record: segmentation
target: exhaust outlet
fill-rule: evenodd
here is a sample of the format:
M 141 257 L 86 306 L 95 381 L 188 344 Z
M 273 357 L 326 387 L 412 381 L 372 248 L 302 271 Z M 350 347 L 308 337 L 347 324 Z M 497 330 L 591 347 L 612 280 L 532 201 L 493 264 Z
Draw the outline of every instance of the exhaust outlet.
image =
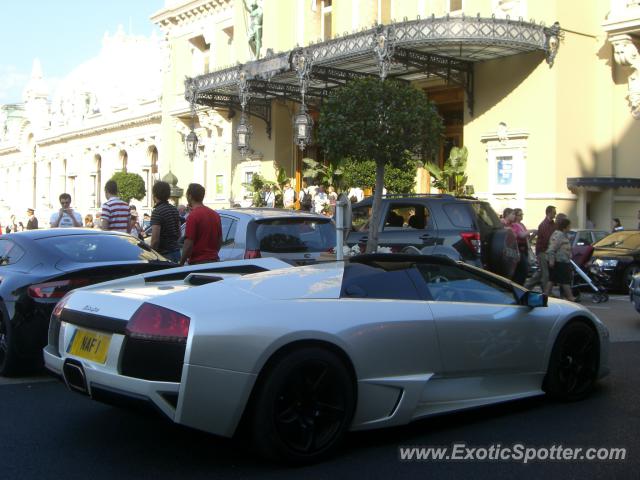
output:
M 63 366 L 63 376 L 65 383 L 70 390 L 78 392 L 85 395 L 88 395 L 88 391 L 86 379 L 82 365 L 77 362 L 70 360 L 66 360 Z

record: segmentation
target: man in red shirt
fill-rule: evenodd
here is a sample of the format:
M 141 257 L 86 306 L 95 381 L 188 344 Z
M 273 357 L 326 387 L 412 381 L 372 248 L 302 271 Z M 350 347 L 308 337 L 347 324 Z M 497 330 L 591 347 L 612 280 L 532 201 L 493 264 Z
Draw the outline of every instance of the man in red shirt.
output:
M 538 227 L 535 251 L 538 263 L 538 270 L 525 284 L 525 288 L 531 289 L 537 284 L 541 284 L 543 291 L 549 279 L 549 267 L 546 253 L 549 245 L 550 238 L 556 227 L 554 220 L 556 216 L 556 210 L 555 206 L 550 205 L 545 208 L 545 217 Z
M 205 193 L 205 189 L 202 185 L 195 183 L 191 183 L 187 189 L 186 195 L 191 211 L 186 220 L 185 238 L 180 263 L 180 265 L 184 265 L 186 261 L 190 264 L 213 262 L 219 260 L 218 252 L 222 244 L 222 229 L 220 216 L 213 210 L 203 205 L 203 201 Z

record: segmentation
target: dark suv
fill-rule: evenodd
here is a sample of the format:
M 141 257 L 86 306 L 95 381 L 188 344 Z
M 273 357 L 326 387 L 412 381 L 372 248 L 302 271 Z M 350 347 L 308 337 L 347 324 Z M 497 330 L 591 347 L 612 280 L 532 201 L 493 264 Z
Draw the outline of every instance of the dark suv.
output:
M 379 247 L 389 247 L 393 253 L 417 253 L 444 256 L 469 263 L 507 277 L 511 277 L 515 269 L 519 257 L 515 235 L 510 229 L 504 228 L 495 212 L 488 202 L 468 197 L 457 197 L 447 194 L 384 195 L 378 231 Z M 352 230 L 346 239 L 349 246 L 359 245 L 363 251 L 369 232 L 373 198 L 369 197 L 352 206 Z

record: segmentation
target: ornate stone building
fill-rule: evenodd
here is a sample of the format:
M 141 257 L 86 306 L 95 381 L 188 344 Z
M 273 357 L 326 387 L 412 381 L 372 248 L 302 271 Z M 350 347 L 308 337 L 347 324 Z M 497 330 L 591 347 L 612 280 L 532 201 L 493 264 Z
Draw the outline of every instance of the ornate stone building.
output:
M 194 112 L 184 96 L 184 78 L 208 73 L 220 65 L 232 64 L 243 56 L 238 50 L 239 44 L 233 39 L 239 13 L 233 0 L 205 0 L 185 1 L 167 0 L 164 7 L 150 18 L 163 31 L 163 60 L 165 67 L 162 78 L 163 91 L 162 120 L 162 135 L 165 155 L 168 159 L 167 165 L 177 177 L 183 189 L 191 182 L 202 183 L 206 189 L 205 203 L 217 208 L 229 207 L 234 197 L 231 186 L 233 150 L 232 145 L 232 122 L 228 111 L 198 108 Z M 193 127 L 199 138 L 197 153 L 191 160 L 185 151 L 185 138 Z
M 160 41 L 156 36 L 144 37 L 127 35 L 120 27 L 114 35 L 105 34 L 101 51 L 96 57 L 79 66 L 62 81 L 50 100 L 45 79 L 38 60 L 34 61 L 31 79 L 24 89 L 22 104 L 1 106 L 0 117 L 0 206 L 4 218 L 10 211 L 22 217 L 27 207 L 34 207 L 42 225 L 46 225 L 50 211 L 59 208 L 58 195 L 66 191 L 72 195 L 73 207 L 82 214 L 95 213 L 103 200 L 103 185 L 115 172 L 124 170 L 141 174 L 149 188 L 158 176 L 162 159 L 158 152 L 162 150 L 160 131 L 162 116 L 161 99 L 162 58 Z M 151 207 L 151 200 L 149 196 L 136 203 L 144 210 Z
M 640 2 L 636 0 L 594 0 L 587 2 L 545 0 L 205 0 L 166 0 L 164 7 L 150 17 L 162 32 L 162 39 L 152 39 L 155 54 L 133 53 L 134 61 L 126 66 L 113 63 L 114 54 L 104 52 L 132 40 L 120 33 L 107 40 L 99 61 L 106 66 L 100 74 L 110 95 L 73 73 L 49 105 L 37 66 L 25 96 L 25 104 L 1 107 L 0 119 L 0 205 L 14 209 L 33 204 L 40 209 L 56 204 L 58 191 L 71 190 L 78 208 L 84 213 L 100 203 L 101 186 L 114 170 L 125 168 L 142 174 L 149 182 L 172 171 L 183 188 L 193 180 L 207 187 L 206 203 L 218 208 L 244 202 L 249 195 L 243 186 L 256 172 L 274 180 L 277 167 L 283 167 L 299 186 L 303 155 L 322 159 L 322 152 L 311 136 L 304 152 L 296 146 L 293 125 L 300 112 L 301 88 L 305 88 L 309 116 L 317 124 L 317 111 L 324 95 L 348 79 L 384 74 L 405 80 L 425 91 L 436 104 L 445 122 L 445 136 L 440 152 L 441 161 L 452 146 L 466 145 L 469 150 L 468 176 L 477 196 L 490 200 L 498 211 L 506 206 L 525 208 L 527 225 L 535 227 L 549 203 L 568 213 L 577 227 L 593 221 L 597 228 L 610 229 L 611 217 L 620 217 L 627 228 L 636 227 L 640 196 L 640 173 L 636 156 L 640 149 L 638 43 L 640 35 Z M 193 160 L 186 154 L 185 139 L 193 129 L 200 140 Z M 251 144 L 239 150 L 239 126 L 247 127 Z
M 546 205 L 553 204 L 571 216 L 575 227 L 584 227 L 590 219 L 600 229 L 609 229 L 612 217 L 620 217 L 627 228 L 637 227 L 637 212 L 640 205 L 640 173 L 636 156 L 640 148 L 638 48 L 640 8 L 639 0 L 595 0 L 588 2 L 537 0 L 287 0 L 258 2 L 260 15 L 247 17 L 249 2 L 235 0 L 233 12 L 208 35 L 217 40 L 201 51 L 209 52 L 208 72 L 191 76 L 186 94 L 198 111 L 216 112 L 225 135 L 225 145 L 233 143 L 230 161 L 232 199 L 236 199 L 242 182 L 258 171 L 272 178 L 278 164 L 299 182 L 302 152 L 295 144 L 293 126 L 304 98 L 311 118 L 317 122 L 317 109 L 324 95 L 350 78 L 385 75 L 408 81 L 425 92 L 436 104 L 446 124 L 440 162 L 452 146 L 466 145 L 469 150 L 468 176 L 477 197 L 489 199 L 498 211 L 507 206 L 524 208 L 531 228 L 542 219 Z M 303 155 L 323 158 L 311 135 Z M 256 51 L 254 18 L 261 19 L 261 51 Z M 246 140 L 246 128 L 252 134 L 250 148 L 238 150 L 238 142 Z M 230 51 L 238 64 L 224 67 Z M 193 9 L 198 2 L 183 2 Z

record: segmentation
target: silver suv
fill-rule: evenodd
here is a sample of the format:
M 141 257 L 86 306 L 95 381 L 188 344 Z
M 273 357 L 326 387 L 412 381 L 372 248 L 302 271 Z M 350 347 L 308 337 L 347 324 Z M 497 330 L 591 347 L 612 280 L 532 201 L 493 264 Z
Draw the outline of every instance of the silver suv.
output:
M 324 260 L 332 256 L 322 255 L 333 251 L 336 244 L 336 230 L 333 220 L 322 215 L 286 209 L 262 208 L 237 208 L 216 210 L 221 217 L 223 244 L 219 254 L 221 261 L 247 258 L 276 257 L 297 265 L 302 265 Z M 179 245 L 183 245 L 186 223 L 180 225 L 180 234 Z M 151 226 L 145 230 L 146 235 L 145 242 L 149 243 L 151 238 Z
M 263 208 L 239 208 L 231 209 L 217 210 L 221 218 L 223 234 L 223 245 L 219 253 L 221 261 L 246 258 L 275 257 L 299 265 L 313 263 L 319 260 L 322 254 L 332 250 L 336 244 L 336 234 L 335 225 L 331 218 L 312 213 L 285 209 Z

